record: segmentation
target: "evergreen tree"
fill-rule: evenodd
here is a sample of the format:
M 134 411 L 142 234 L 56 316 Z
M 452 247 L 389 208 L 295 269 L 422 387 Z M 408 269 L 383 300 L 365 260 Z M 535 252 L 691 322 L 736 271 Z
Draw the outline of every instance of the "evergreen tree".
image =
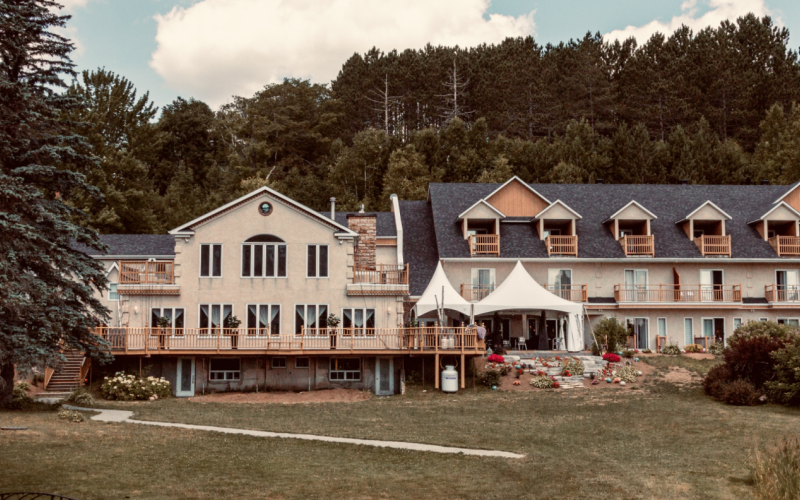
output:
M 76 96 L 55 93 L 54 89 L 67 87 L 61 78 L 74 74 L 69 55 L 74 45 L 53 31 L 64 27 L 69 17 L 55 13 L 61 6 L 49 0 L 8 0 L 0 3 L 0 168 L 0 246 L 3 256 L 0 262 L 0 383 L 0 404 L 10 402 L 15 367 L 20 370 L 44 363 L 53 366 L 62 358 L 61 349 L 80 349 L 102 361 L 108 356 L 106 344 L 90 330 L 108 316 L 108 310 L 94 297 L 93 286 L 105 291 L 107 282 L 102 266 L 87 255 L 71 248 L 74 241 L 100 250 L 104 249 L 96 233 L 87 227 L 87 216 L 73 205 L 76 197 L 87 193 L 99 198 L 99 192 L 88 185 L 84 174 L 97 168 L 97 158 L 91 155 L 86 138 L 72 133 L 63 117 L 77 110 L 80 103 Z
M 409 144 L 392 152 L 389 161 L 388 169 L 384 178 L 383 203 L 382 209 L 390 209 L 389 196 L 396 193 L 401 200 L 426 200 L 429 183 L 438 181 L 428 168 L 422 155 L 416 151 L 413 145 Z

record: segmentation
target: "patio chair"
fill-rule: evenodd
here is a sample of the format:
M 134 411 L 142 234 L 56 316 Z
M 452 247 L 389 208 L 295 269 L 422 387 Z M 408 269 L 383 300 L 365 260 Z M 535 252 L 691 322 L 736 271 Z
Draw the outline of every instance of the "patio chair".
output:
M 515 345 L 516 350 L 526 350 L 526 340 L 524 337 L 520 337 L 516 339 L 516 347 Z

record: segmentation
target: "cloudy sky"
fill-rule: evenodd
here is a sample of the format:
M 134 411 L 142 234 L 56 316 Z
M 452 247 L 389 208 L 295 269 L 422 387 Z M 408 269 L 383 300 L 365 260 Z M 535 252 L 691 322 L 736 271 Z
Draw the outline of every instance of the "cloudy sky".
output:
M 384 50 L 418 48 L 428 43 L 466 46 L 499 41 L 508 36 L 534 35 L 539 43 L 556 43 L 597 31 L 612 39 L 633 36 L 642 41 L 657 31 L 670 33 L 683 24 L 698 29 L 751 12 L 770 16 L 793 33 L 791 44 L 795 50 L 800 42 L 800 0 L 368 0 L 61 0 L 67 13 L 73 16 L 67 31 L 78 47 L 73 57 L 80 70 L 104 67 L 128 78 L 142 91 L 147 90 L 159 107 L 179 96 L 204 100 L 214 108 L 229 101 L 232 95 L 250 95 L 268 83 L 288 77 L 310 78 L 314 82 L 327 83 L 335 77 L 343 62 L 355 52 L 363 53 L 374 45 Z

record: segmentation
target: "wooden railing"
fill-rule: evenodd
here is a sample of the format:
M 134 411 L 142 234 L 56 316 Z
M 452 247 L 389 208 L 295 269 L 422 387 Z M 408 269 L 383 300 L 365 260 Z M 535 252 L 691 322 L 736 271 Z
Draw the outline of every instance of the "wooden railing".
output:
M 353 281 L 355 283 L 393 285 L 408 285 L 409 281 L 409 268 L 408 264 L 400 266 L 396 265 L 390 265 L 378 264 L 374 270 L 368 269 L 360 269 L 355 271 Z
M 109 342 L 114 353 L 149 354 L 176 352 L 272 351 L 276 352 L 299 351 L 336 351 L 392 350 L 407 351 L 457 351 L 475 353 L 485 352 L 485 342 L 477 338 L 477 329 L 466 327 L 439 327 L 432 326 L 412 328 L 302 328 L 301 334 L 290 334 L 270 335 L 267 329 L 222 329 L 126 328 L 100 327 L 94 332 Z
M 46 390 L 49 383 L 55 371 L 54 369 L 49 367 L 45 367 L 44 379 L 43 384 L 43 388 Z
M 585 302 L 588 300 L 587 285 L 573 284 L 575 285 L 548 285 L 547 290 L 556 295 L 566 300 L 577 302 Z
M 769 243 L 774 249 L 778 256 L 800 256 L 800 237 L 790 236 L 776 236 L 769 239 Z
M 548 252 L 548 256 L 554 255 L 559 255 L 578 256 L 578 239 L 577 235 L 568 236 L 556 235 L 550 235 L 545 238 L 545 242 Z
M 657 336 L 655 337 L 656 343 L 656 347 L 655 351 L 656 353 L 660 353 L 663 348 L 667 343 L 667 337 L 665 336 Z
M 84 355 L 81 365 L 79 375 L 78 373 L 77 379 L 78 387 L 82 387 L 84 385 L 84 381 L 91 367 L 91 358 Z
M 174 284 L 174 261 L 119 261 L 119 284 Z
M 765 286 L 765 297 L 768 302 L 796 302 L 800 301 L 800 286 L 796 285 L 780 285 L 773 284 Z
M 495 285 L 483 285 L 461 284 L 461 296 L 468 301 L 480 301 L 494 291 L 496 287 Z
M 499 235 L 491 234 L 480 234 L 478 235 L 470 235 L 468 239 L 471 256 L 478 255 L 500 255 L 500 246 Z
M 702 256 L 711 255 L 724 255 L 731 256 L 731 239 L 730 235 L 723 236 L 715 235 L 703 235 L 694 239 L 694 241 L 700 250 Z
M 619 239 L 626 256 L 637 255 L 647 255 L 654 256 L 654 235 L 626 235 Z
M 616 302 L 742 302 L 741 285 L 671 285 L 667 284 L 657 285 L 626 285 L 620 284 L 615 286 L 614 294 Z

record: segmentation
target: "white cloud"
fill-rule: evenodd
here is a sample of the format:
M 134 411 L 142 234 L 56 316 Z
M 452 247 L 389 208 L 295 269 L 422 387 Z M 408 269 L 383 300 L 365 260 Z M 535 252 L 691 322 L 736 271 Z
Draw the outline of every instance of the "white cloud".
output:
M 231 95 L 250 96 L 268 83 L 279 82 L 285 77 L 310 78 L 317 83 L 326 83 L 335 78 L 343 63 L 355 52 L 363 53 L 375 46 L 383 50 L 421 48 L 427 43 L 466 46 L 498 42 L 509 36 L 525 36 L 534 33 L 533 12 L 517 17 L 492 14 L 484 19 L 491 0 L 203 0 L 187 8 L 175 7 L 166 15 L 157 15 L 157 47 L 149 63 L 170 88 L 206 101 L 214 107 L 228 101 Z
M 629 26 L 620 30 L 615 30 L 605 35 L 606 40 L 618 39 L 623 40 L 633 36 L 640 44 L 645 43 L 654 33 L 659 32 L 668 35 L 674 32 L 684 24 L 696 32 L 708 26 L 716 27 L 724 20 L 732 21 L 751 12 L 758 16 L 772 15 L 764 0 L 708 0 L 709 10 L 697 17 L 697 0 L 685 0 L 681 5 L 682 13 L 666 22 L 655 20 L 642 26 Z M 780 19 L 776 19 L 776 23 L 780 23 Z

